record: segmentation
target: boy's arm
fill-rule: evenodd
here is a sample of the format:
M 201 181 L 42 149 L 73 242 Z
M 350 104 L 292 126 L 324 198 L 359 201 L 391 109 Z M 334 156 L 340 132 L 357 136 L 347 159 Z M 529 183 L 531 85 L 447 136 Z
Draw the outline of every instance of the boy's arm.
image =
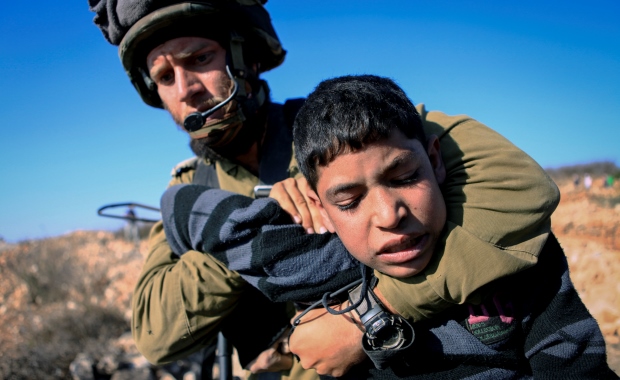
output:
M 422 106 L 418 106 L 427 133 L 439 136 L 447 177 L 442 189 L 447 208 L 447 221 L 442 239 L 438 243 L 435 255 L 425 270 L 418 275 L 405 279 L 397 279 L 375 272 L 379 279 L 378 290 L 392 308 L 404 317 L 413 320 L 427 319 L 453 305 L 468 302 L 477 302 L 485 294 L 476 291 L 482 286 L 492 281 L 521 271 L 534 265 L 550 231 L 550 216 L 559 202 L 559 191 L 554 183 L 534 160 L 503 137 L 482 124 L 466 116 L 451 117 L 439 112 L 426 112 Z
M 218 189 L 212 189 L 206 186 L 185 184 L 171 187 L 162 195 L 161 206 L 164 229 L 170 245 L 175 252 L 197 251 L 207 252 L 230 270 L 234 271 L 274 302 L 290 301 L 303 302 L 317 301 L 326 292 L 330 292 L 355 280 L 360 276 L 359 263 L 350 256 L 335 234 L 307 234 L 303 227 L 292 223 L 290 216 L 282 209 L 274 199 L 255 199 Z

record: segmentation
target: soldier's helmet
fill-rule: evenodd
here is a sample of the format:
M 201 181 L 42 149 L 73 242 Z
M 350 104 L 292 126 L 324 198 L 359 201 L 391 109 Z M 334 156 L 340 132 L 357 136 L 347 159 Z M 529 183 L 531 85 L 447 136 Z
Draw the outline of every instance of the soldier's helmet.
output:
M 94 21 L 110 44 L 119 46 L 119 56 L 128 76 L 145 103 L 154 107 L 163 108 L 156 86 L 150 79 L 146 65 L 146 57 L 153 48 L 170 39 L 187 36 L 205 37 L 217 41 L 227 50 L 229 64 L 236 78 L 246 78 L 251 71 L 247 68 L 257 63 L 259 72 L 265 72 L 280 65 L 283 61 L 286 53 L 272 25 L 270 16 L 263 6 L 267 0 L 196 0 L 189 1 L 169 0 L 89 0 L 90 10 L 96 13 Z

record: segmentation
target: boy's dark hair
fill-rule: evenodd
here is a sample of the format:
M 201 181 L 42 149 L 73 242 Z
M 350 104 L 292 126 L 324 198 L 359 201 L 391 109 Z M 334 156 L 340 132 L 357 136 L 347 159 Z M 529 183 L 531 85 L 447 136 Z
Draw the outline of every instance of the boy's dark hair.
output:
M 325 166 L 339 155 L 349 151 L 356 151 L 369 144 L 388 137 L 393 128 L 397 128 L 411 139 L 415 138 L 425 143 L 426 139 L 419 114 L 403 90 L 390 79 L 372 75 L 338 77 L 321 82 L 309 96 L 296 117 L 293 130 L 296 159 L 301 171 L 315 192 L 318 180 L 317 171 L 318 166 Z

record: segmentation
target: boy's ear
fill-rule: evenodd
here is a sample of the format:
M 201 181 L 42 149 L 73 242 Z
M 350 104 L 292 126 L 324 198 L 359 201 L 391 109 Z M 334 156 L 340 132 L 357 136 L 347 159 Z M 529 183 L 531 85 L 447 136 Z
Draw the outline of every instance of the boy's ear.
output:
M 441 155 L 439 138 L 435 135 L 431 135 L 428 139 L 427 146 L 427 153 L 432 167 L 438 184 L 442 185 L 446 178 L 446 169 Z
M 330 233 L 335 233 L 335 229 L 331 221 L 318 196 L 315 191 L 310 188 L 308 188 L 307 192 L 307 196 L 311 203 L 309 206 L 318 209 L 323 219 L 323 223 Z

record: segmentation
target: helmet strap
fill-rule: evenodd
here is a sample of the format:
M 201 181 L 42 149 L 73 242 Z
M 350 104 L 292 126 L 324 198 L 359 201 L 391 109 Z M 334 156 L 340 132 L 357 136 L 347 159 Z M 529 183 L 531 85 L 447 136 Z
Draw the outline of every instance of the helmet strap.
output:
M 232 64 L 232 70 L 234 78 L 236 79 L 239 85 L 238 96 L 240 98 L 246 98 L 247 96 L 245 84 L 248 73 L 243 58 L 243 47 L 244 38 L 232 30 L 230 38 L 230 46 L 228 58 Z
M 263 105 L 266 99 L 265 84 L 260 81 L 254 71 L 245 64 L 243 54 L 243 48 L 244 38 L 234 31 L 231 31 L 229 53 L 227 58 L 232 67 L 233 75 L 239 86 L 239 88 L 236 99 L 247 116 L 251 117 Z M 245 84 L 249 82 L 254 94 L 247 94 Z

